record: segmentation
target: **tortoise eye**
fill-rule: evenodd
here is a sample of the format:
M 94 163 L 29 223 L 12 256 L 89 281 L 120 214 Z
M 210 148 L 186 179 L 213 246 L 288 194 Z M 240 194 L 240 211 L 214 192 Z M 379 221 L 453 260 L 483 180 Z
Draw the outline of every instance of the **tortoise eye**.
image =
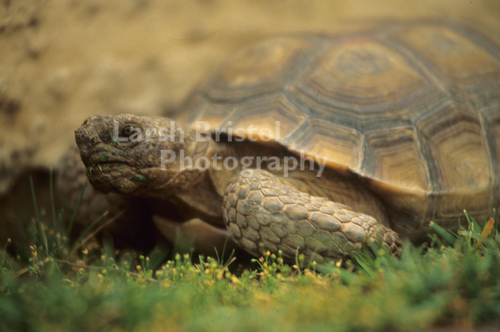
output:
M 132 126 L 128 125 L 126 126 L 124 126 L 120 131 L 120 136 L 123 137 L 130 137 L 134 132 L 134 128 Z

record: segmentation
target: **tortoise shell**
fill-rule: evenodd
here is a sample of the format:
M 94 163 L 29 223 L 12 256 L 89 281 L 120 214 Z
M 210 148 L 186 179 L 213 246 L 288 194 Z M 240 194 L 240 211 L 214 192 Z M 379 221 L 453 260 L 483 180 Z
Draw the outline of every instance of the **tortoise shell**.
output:
M 183 108 L 184 121 L 194 127 L 197 121 L 206 121 L 212 128 L 243 128 L 246 137 L 258 136 L 264 143 L 275 142 L 296 153 L 320 160 L 327 157 L 329 167 L 357 181 L 380 197 L 391 210 L 394 230 L 404 234 L 420 228 L 423 221 L 435 221 L 446 227 L 455 227 L 465 208 L 472 215 L 491 215 L 491 208 L 500 206 L 500 42 L 498 36 L 488 37 L 466 26 L 433 22 L 388 24 L 373 30 L 349 34 L 284 36 L 261 42 L 239 53 L 193 93 Z

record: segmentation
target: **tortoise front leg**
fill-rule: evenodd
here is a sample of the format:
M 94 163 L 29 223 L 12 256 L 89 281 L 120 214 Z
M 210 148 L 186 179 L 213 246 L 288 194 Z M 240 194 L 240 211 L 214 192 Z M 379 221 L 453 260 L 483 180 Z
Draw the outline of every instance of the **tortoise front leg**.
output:
M 258 170 L 245 170 L 230 182 L 225 192 L 223 209 L 224 219 L 230 235 L 243 249 L 256 256 L 261 255 L 268 250 L 275 253 L 281 250 L 284 258 L 293 262 L 297 249 L 307 257 L 312 258 L 319 263 L 334 259 L 344 258 L 361 249 L 363 243 L 381 240 L 383 246 L 397 256 L 401 251 L 401 241 L 395 232 L 380 224 L 371 216 L 353 211 L 350 207 L 332 202 L 323 197 L 316 197 L 299 191 L 266 171 Z

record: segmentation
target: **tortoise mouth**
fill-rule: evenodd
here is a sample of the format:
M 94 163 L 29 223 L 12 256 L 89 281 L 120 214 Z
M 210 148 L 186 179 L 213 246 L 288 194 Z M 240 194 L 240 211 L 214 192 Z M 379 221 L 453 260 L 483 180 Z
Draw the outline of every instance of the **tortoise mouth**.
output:
M 126 165 L 130 167 L 136 166 L 128 160 L 127 155 L 124 151 L 117 149 L 112 149 L 101 147 L 96 147 L 96 148 L 81 151 L 81 156 L 82 160 L 86 167 L 101 166 L 115 164 Z
M 104 193 L 113 192 L 123 192 L 124 187 L 128 189 L 124 191 L 130 191 L 130 186 L 124 186 L 124 182 L 128 182 L 128 179 L 130 179 L 135 171 L 134 166 L 129 164 L 126 159 L 126 154 L 120 150 L 106 148 L 102 146 L 98 146 L 91 149 L 85 150 L 81 150 L 81 157 L 86 169 L 86 173 L 89 181 L 95 189 Z
M 87 170 L 99 171 L 103 172 L 104 171 L 115 171 L 122 172 L 125 170 L 130 168 L 131 166 L 125 163 L 116 161 L 107 161 L 105 162 L 101 162 L 93 163 L 86 167 Z
M 118 162 L 112 161 L 114 162 L 102 162 L 86 167 L 87 176 L 89 181 L 96 190 L 105 193 L 114 192 L 124 194 L 132 194 L 140 188 L 148 184 L 144 177 L 141 177 L 136 169 L 125 163 Z

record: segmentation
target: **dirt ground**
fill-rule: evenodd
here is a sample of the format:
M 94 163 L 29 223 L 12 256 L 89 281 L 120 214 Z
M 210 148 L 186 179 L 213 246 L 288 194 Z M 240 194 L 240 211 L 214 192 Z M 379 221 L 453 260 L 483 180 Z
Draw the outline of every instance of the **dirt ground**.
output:
M 325 32 L 349 28 L 373 20 L 404 20 L 422 17 L 442 17 L 475 25 L 479 24 L 487 30 L 500 31 L 500 0 L 418 0 L 356 0 L 342 1 L 320 0 L 194 0 L 190 1 L 158 0 L 45 0 L 3 0 L 0 5 L 0 194 L 9 194 L 14 182 L 27 167 L 56 168 L 61 156 L 73 140 L 73 132 L 87 116 L 94 114 L 114 114 L 127 112 L 153 115 L 174 113 L 177 106 L 196 84 L 235 51 L 245 45 L 271 35 L 292 32 Z M 3 226 L 0 220 L 0 234 Z

